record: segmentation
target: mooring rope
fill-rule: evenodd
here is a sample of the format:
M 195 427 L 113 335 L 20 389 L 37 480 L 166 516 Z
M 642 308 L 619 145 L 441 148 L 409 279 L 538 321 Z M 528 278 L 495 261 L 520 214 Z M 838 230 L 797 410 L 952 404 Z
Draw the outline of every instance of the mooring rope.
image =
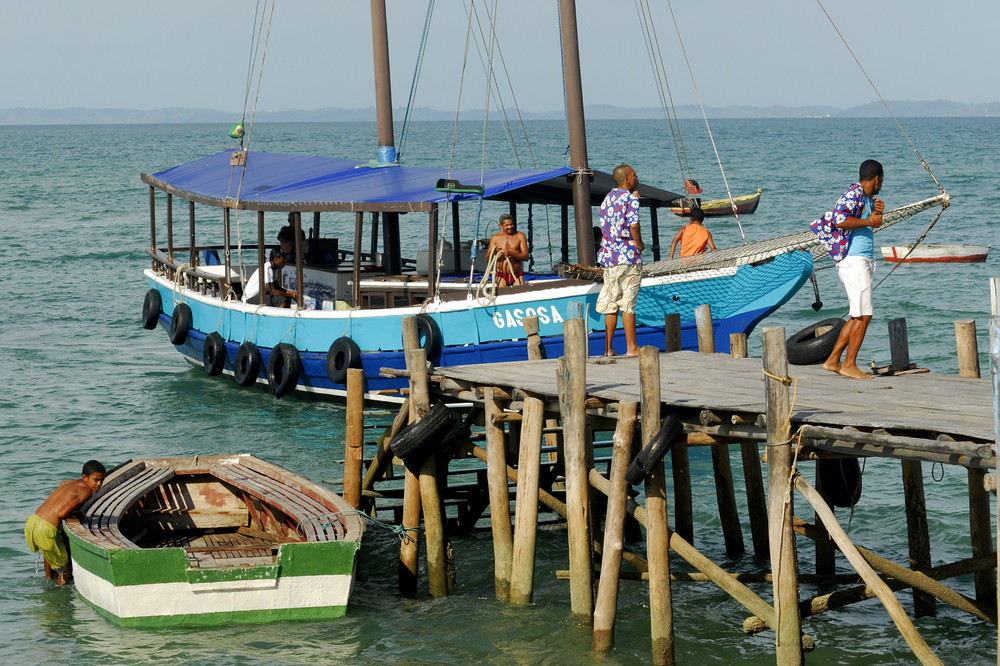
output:
M 389 532 L 397 534 L 401 542 L 408 542 L 414 539 L 408 532 L 422 533 L 423 528 L 418 526 L 408 527 L 396 525 L 379 520 L 359 510 L 349 510 L 315 515 L 304 518 L 296 524 L 296 532 L 306 537 L 301 527 L 304 523 L 325 520 L 326 522 L 320 523 L 319 528 L 324 531 L 327 527 L 334 527 L 345 518 L 353 515 L 360 516 L 369 524 L 384 529 Z

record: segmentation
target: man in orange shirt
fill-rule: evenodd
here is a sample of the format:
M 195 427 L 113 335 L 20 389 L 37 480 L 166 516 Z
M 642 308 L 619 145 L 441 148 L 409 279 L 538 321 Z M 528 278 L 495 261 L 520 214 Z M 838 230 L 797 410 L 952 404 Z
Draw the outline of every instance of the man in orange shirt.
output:
M 701 208 L 692 208 L 690 214 L 690 223 L 679 229 L 671 244 L 670 251 L 670 258 L 673 258 L 677 245 L 681 244 L 680 257 L 684 257 L 702 253 L 707 249 L 716 250 L 712 235 L 703 225 L 704 213 Z

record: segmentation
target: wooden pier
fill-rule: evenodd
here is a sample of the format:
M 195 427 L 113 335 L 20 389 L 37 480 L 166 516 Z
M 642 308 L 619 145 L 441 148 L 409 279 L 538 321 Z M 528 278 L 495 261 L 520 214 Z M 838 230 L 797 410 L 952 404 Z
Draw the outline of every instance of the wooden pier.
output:
M 764 329 L 764 359 L 740 358 L 715 353 L 643 349 L 639 358 L 587 358 L 583 320 L 565 321 L 566 355 L 562 358 L 432 369 L 415 341 L 407 357 L 411 396 L 382 438 L 362 480 L 357 433 L 350 444 L 344 492 L 373 514 L 391 502 L 403 526 L 415 529 L 423 520 L 429 591 L 443 597 L 455 588 L 456 567 L 448 535 L 449 525 L 470 525 L 488 512 L 494 543 L 496 597 L 515 605 L 531 603 L 535 539 L 540 508 L 566 520 L 568 547 L 569 612 L 593 626 L 593 650 L 612 647 L 619 580 L 624 576 L 648 580 L 652 662 L 674 663 L 672 585 L 688 580 L 711 581 L 749 611 L 742 629 L 748 633 L 774 630 L 777 664 L 802 663 L 814 640 L 802 632 L 802 619 L 877 596 L 917 658 L 924 663 L 939 663 L 894 594 L 911 588 L 915 615 L 933 615 L 940 601 L 983 621 L 997 624 L 997 560 L 991 492 L 996 493 L 997 380 L 980 380 L 973 325 L 970 345 L 966 323 L 956 323 L 962 376 L 921 373 L 888 374 L 864 381 L 847 379 L 816 366 L 787 366 L 784 329 Z M 853 543 L 840 524 L 831 506 L 849 507 L 858 500 L 858 461 L 872 456 L 901 461 L 909 559 L 905 566 Z M 923 481 L 925 463 L 958 466 L 968 470 L 970 557 L 932 567 Z M 430 443 L 416 460 L 406 459 L 405 481 L 395 495 L 374 488 L 392 467 L 392 439 L 440 402 L 453 404 L 465 423 L 481 426 L 441 449 Z M 704 553 L 695 546 L 689 448 L 710 446 L 724 553 Z M 658 457 L 637 480 L 645 491 L 636 495 L 626 477 L 672 422 L 676 435 L 668 443 L 672 477 L 668 490 L 664 464 Z M 753 555 L 770 563 L 771 574 L 728 571 L 716 562 L 744 555 L 743 527 L 748 522 Z M 418 542 L 413 538 L 401 547 L 400 588 L 411 595 L 416 588 Z M 448 460 L 474 458 L 486 464 L 460 491 L 451 482 Z M 740 519 L 731 459 L 740 456 L 748 515 Z M 815 573 L 802 572 L 795 545 L 804 539 L 815 542 Z M 839 585 L 837 592 L 801 600 L 799 580 Z M 974 572 L 975 599 L 959 593 L 941 581 Z M 629 521 L 641 526 L 646 557 L 625 548 Z M 614 432 L 610 458 L 595 458 L 594 432 Z M 811 483 L 797 468 L 801 461 L 816 461 L 817 480 Z M 837 551 L 857 574 L 834 576 Z M 774 590 L 769 601 L 746 585 L 767 581 Z M 684 559 L 694 573 L 670 572 L 673 557 Z M 734 350 L 746 349 L 745 340 L 734 340 Z M 360 433 L 360 423 L 348 424 L 349 432 Z M 449 500 L 458 512 L 448 517 Z

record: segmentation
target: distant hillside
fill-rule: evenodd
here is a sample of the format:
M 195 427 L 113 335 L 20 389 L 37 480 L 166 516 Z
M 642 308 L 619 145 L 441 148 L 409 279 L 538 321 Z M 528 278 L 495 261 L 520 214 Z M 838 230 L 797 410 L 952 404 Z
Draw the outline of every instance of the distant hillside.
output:
M 0 109 L 0 125 L 122 124 L 231 123 L 239 118 L 239 113 L 206 109 L 173 107 L 164 109 L 144 110 L 78 108 L 54 109 L 18 108 Z M 884 117 L 885 110 L 881 103 L 872 102 L 864 105 L 848 108 L 821 106 L 795 107 L 760 107 L 744 106 L 706 107 L 706 113 L 711 118 L 792 118 L 827 117 L 841 118 Z M 966 104 L 938 100 L 934 101 L 897 101 L 888 103 L 897 117 L 977 117 L 1000 116 L 1000 102 Z M 285 110 L 257 111 L 256 122 L 325 122 L 374 121 L 375 115 L 373 107 L 355 109 L 329 108 L 310 110 Z M 586 111 L 589 119 L 663 119 L 663 110 L 656 108 L 631 109 L 606 105 L 590 105 Z M 455 112 L 420 107 L 413 110 L 411 120 L 452 121 Z M 563 111 L 535 112 L 522 112 L 520 116 L 527 120 L 563 120 Z M 696 105 L 677 107 L 677 115 L 681 118 L 701 118 L 701 111 Z M 483 110 L 471 109 L 461 113 L 460 118 L 467 120 L 482 120 Z M 394 115 L 402 121 L 405 109 L 396 109 Z M 516 113 L 509 109 L 508 114 L 513 117 Z

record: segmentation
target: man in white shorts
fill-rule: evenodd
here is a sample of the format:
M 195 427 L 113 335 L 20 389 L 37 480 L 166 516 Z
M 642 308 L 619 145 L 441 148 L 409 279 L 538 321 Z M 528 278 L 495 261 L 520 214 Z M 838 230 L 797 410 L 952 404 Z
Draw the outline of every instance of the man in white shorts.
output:
M 867 160 L 860 165 L 858 182 L 854 183 L 840 199 L 832 212 L 836 221 L 834 225 L 848 236 L 847 255 L 837 263 L 837 270 L 848 297 L 850 318 L 843 327 L 830 355 L 823 365 L 824 369 L 852 378 L 861 379 L 871 379 L 873 375 L 863 372 L 857 365 L 857 357 L 873 314 L 872 281 L 875 270 L 873 229 L 882 226 L 884 202 L 873 197 L 880 192 L 884 177 L 882 164 L 874 160 Z M 840 358 L 847 350 L 842 364 Z

